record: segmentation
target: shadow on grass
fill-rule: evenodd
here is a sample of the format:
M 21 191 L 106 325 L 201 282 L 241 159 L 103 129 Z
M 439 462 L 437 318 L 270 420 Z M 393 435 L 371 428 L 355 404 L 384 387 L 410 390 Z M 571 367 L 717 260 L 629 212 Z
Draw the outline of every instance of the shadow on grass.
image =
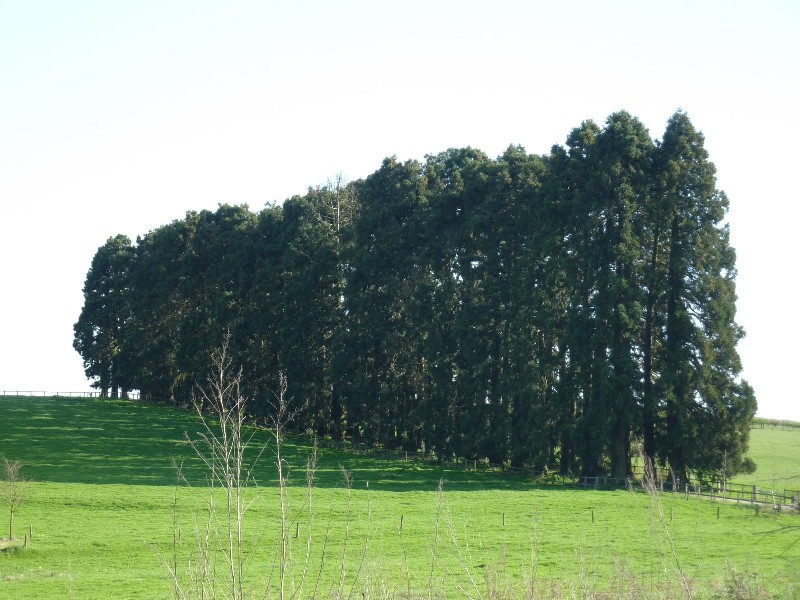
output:
M 174 485 L 176 481 L 176 465 L 181 464 L 183 476 L 193 485 L 203 485 L 208 472 L 185 441 L 186 432 L 195 439 L 200 428 L 199 418 L 191 411 L 124 400 L 41 397 L 0 397 L 0 456 L 22 460 L 24 474 L 27 478 L 43 482 L 145 485 Z M 434 464 L 410 461 L 378 459 L 331 450 L 319 449 L 315 487 L 342 487 L 342 467 L 352 475 L 355 488 L 369 483 L 370 489 L 396 492 L 435 491 L 439 480 L 444 479 L 449 490 L 478 491 L 493 489 L 534 489 L 534 484 L 514 476 L 443 468 Z M 268 431 L 255 431 L 251 446 L 251 458 L 264 448 L 253 475 L 261 486 L 277 485 L 273 451 L 274 443 Z M 299 486 L 305 486 L 305 465 L 312 448 L 287 438 L 282 447 L 289 464 L 290 481 Z

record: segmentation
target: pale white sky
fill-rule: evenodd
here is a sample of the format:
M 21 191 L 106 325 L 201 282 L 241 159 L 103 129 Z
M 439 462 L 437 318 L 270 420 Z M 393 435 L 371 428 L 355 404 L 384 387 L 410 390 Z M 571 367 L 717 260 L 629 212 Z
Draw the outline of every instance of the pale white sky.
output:
M 796 380 L 799 332 L 794 274 L 798 227 L 797 142 L 800 137 L 800 4 L 794 0 L 730 1 L 449 1 L 225 2 L 0 0 L 0 390 L 78 391 L 88 389 L 79 355 L 72 349 L 72 327 L 82 307 L 82 285 L 95 250 L 114 234 L 138 235 L 183 216 L 187 210 L 215 209 L 219 203 L 248 203 L 255 211 L 342 173 L 348 180 L 367 176 L 390 154 L 404 160 L 470 144 L 496 157 L 512 142 L 543 154 L 588 117 L 600 123 L 612 112 L 623 108 L 640 118 L 658 139 L 675 109 L 682 108 L 705 134 L 711 157 L 718 167 L 719 187 L 730 195 L 732 241 L 738 252 L 738 320 L 749 333 L 740 346 L 745 376 L 755 388 L 761 416 L 800 420 Z

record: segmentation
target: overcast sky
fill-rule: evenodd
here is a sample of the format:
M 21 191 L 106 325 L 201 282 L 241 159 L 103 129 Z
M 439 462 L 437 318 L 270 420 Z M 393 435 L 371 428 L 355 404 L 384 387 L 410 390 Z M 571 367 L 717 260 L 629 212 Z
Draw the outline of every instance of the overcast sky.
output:
M 195 210 L 245 202 L 255 211 L 342 173 L 347 180 L 365 177 L 390 154 L 404 160 L 468 145 L 497 156 L 510 144 L 521 144 L 531 153 L 546 153 L 586 118 L 602 123 L 610 113 L 624 108 L 642 120 L 654 138 L 661 138 L 668 118 L 681 107 L 706 136 L 706 146 L 718 169 L 718 184 L 730 197 L 729 221 L 738 259 L 738 321 L 749 333 L 740 345 L 745 377 L 755 387 L 761 416 L 800 420 L 797 384 L 800 327 L 797 313 L 798 145 L 800 138 L 800 3 L 794 1 L 505 1 L 301 2 L 0 1 L 0 390 L 79 391 L 89 389 L 80 358 L 72 348 L 72 327 L 82 307 L 82 285 L 94 253 L 110 236 L 121 233 L 133 238 Z

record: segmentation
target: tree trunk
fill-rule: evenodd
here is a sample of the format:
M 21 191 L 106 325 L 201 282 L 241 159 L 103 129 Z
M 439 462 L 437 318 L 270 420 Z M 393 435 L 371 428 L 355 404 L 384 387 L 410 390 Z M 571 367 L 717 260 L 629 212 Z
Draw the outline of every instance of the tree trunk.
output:
M 654 236 L 650 268 L 651 279 L 647 293 L 643 357 L 644 380 L 643 385 L 643 423 L 644 455 L 654 461 L 656 451 L 655 430 L 656 408 L 656 400 L 653 387 L 653 328 L 655 316 L 655 304 L 657 280 L 656 275 L 658 256 L 659 233 L 657 229 Z
M 666 453 L 671 469 L 682 481 L 686 481 L 686 460 L 684 450 L 685 436 L 683 421 L 687 407 L 683 406 L 684 392 L 682 382 L 686 365 L 683 365 L 679 349 L 682 342 L 679 330 L 680 328 L 678 312 L 682 290 L 682 279 L 679 267 L 681 257 L 678 218 L 674 216 L 671 228 L 668 279 L 669 288 L 667 302 L 666 341 L 666 355 L 665 374 L 667 378 L 666 403 L 666 432 L 667 444 Z
M 627 421 L 624 415 L 617 412 L 615 415 L 615 421 L 613 427 L 610 452 L 611 456 L 611 463 L 612 477 L 619 479 L 623 479 L 627 477 L 630 467 L 629 452 L 629 429 Z

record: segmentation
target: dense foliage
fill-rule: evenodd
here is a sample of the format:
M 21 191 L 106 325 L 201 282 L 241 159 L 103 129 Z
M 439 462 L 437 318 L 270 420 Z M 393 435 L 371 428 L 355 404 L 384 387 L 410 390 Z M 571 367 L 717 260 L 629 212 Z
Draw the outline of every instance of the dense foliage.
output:
M 242 366 L 253 415 L 264 416 L 281 370 L 287 375 L 300 429 L 367 442 L 589 474 L 627 475 L 634 443 L 677 475 L 745 470 L 749 426 L 756 406 L 753 390 L 741 378 L 736 343 L 744 334 L 735 321 L 735 257 L 724 221 L 728 200 L 717 187 L 702 135 L 681 111 L 671 117 L 662 141 L 655 143 L 639 120 L 622 111 L 610 116 L 602 128 L 587 120 L 546 156 L 531 155 L 513 146 L 495 160 L 475 149 L 452 149 L 419 162 L 388 159 L 368 178 L 347 184 L 337 181 L 253 214 L 246 206 L 221 205 L 217 211 L 193 212 L 132 242 L 123 236 L 113 237 L 96 253 L 84 287 L 85 305 L 75 329 L 75 346 L 100 389 L 113 395 L 135 388 L 152 401 L 186 402 L 208 372 L 211 352 L 230 330 L 235 360 Z

